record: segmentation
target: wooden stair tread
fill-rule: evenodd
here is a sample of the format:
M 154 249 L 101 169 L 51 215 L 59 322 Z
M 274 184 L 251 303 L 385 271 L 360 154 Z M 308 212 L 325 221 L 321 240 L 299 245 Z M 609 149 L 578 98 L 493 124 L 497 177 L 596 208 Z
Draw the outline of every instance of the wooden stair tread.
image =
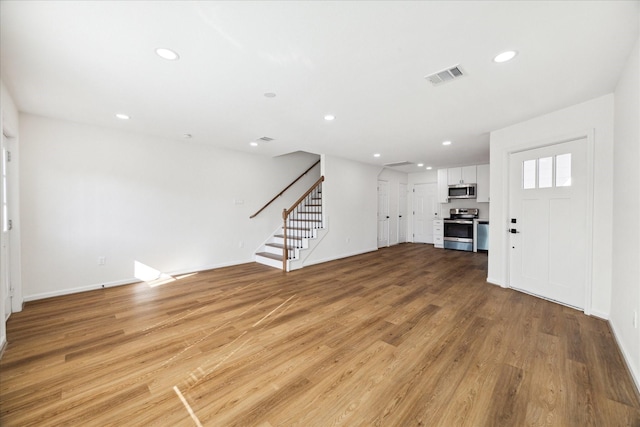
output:
M 266 252 L 260 252 L 255 254 L 258 256 L 261 256 L 267 258 L 279 261 L 282 261 L 282 256 L 280 255 L 270 253 Z
M 275 247 L 276 248 L 280 249 L 284 249 L 284 244 L 278 243 L 266 243 L 265 246 Z M 289 245 L 288 248 L 290 250 L 296 249 L 296 247 L 294 246 Z
M 289 236 L 291 235 L 287 236 L 287 239 L 300 240 L 302 240 L 302 237 L 298 236 Z M 273 236 L 277 238 L 283 238 L 284 240 L 284 234 L 277 234 Z

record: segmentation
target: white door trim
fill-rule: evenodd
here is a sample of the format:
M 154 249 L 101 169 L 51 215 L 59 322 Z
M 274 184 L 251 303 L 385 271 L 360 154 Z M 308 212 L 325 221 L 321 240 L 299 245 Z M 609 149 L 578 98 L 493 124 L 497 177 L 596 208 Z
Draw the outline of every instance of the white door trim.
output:
M 504 227 L 502 246 L 503 250 L 502 259 L 505 281 L 501 287 L 510 288 L 509 258 L 510 254 L 509 248 L 510 240 L 507 233 L 510 202 L 509 188 L 510 184 L 510 156 L 515 153 L 585 138 L 587 145 L 587 167 L 586 212 L 586 232 L 585 289 L 584 314 L 592 315 L 593 252 L 594 180 L 594 128 L 582 131 L 550 137 L 541 140 L 525 142 L 502 150 L 502 174 L 503 178 L 501 193 L 505 198 L 502 208 L 500 226 Z

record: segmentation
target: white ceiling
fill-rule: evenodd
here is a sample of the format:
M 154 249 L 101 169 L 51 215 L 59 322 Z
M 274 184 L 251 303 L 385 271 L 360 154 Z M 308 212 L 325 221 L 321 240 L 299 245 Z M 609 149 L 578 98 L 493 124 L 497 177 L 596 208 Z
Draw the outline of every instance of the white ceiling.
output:
M 272 156 L 300 150 L 333 155 L 373 164 L 407 161 L 440 167 L 488 162 L 490 131 L 612 92 L 638 34 L 639 1 L 332 1 L 281 2 L 93 1 L 4 1 L 0 2 L 1 76 L 22 112 L 178 139 L 185 144 L 201 143 Z M 434 87 L 423 77 L 457 64 L 468 76 Z M 179 52 L 180 61 L 164 61 L 153 52 L 160 46 Z M 510 62 L 499 64 L 491 60 L 497 53 L 514 48 L 520 54 Z M 266 135 L 275 140 L 252 148 L 248 143 Z M 113 118 L 118 111 L 132 116 L 128 122 Z M 332 123 L 322 119 L 329 112 L 337 117 Z M 417 165 L 400 169 L 409 172 L 419 171 Z M 442 140 L 453 140 L 452 146 L 442 147 Z M 278 94 L 275 98 L 265 98 L 266 91 Z M 194 135 L 189 141 L 181 136 L 186 133 Z

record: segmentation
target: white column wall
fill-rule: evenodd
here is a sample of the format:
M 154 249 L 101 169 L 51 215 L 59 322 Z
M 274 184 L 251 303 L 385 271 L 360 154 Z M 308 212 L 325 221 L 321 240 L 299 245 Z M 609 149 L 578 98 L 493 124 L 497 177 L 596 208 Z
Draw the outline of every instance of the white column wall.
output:
M 281 224 L 281 212 L 300 196 L 320 175 L 319 166 L 256 218 L 248 219 L 251 215 L 318 159 L 317 155 L 298 153 L 275 158 L 221 149 L 191 141 L 176 141 L 23 114 L 20 118 L 22 158 L 21 167 L 23 242 L 22 255 L 24 296 L 28 300 L 135 281 L 133 265 L 136 261 L 164 273 L 173 274 L 253 261 L 255 249 Z M 106 257 L 106 265 L 98 265 L 98 257 Z
M 638 387 L 640 390 L 640 325 L 634 326 L 634 316 L 640 316 L 640 223 L 634 218 L 640 210 L 640 70 L 639 62 L 640 52 L 640 38 L 628 60 L 615 91 L 615 132 L 613 186 L 613 273 L 610 321 L 613 330 Z
M 305 260 L 305 266 L 333 260 L 377 250 L 377 184 L 380 167 L 365 164 L 327 155 L 322 155 L 322 173 L 325 177 L 323 188 L 324 215 L 326 223 L 328 229 L 321 242 Z

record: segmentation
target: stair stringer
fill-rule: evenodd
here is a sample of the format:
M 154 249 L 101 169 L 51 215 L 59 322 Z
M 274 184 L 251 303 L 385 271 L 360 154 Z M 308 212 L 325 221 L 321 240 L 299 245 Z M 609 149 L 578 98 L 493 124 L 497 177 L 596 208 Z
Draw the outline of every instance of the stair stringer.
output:
M 307 259 L 319 245 L 328 233 L 328 229 L 326 228 L 320 228 L 314 229 L 315 238 L 306 239 L 309 246 L 302 251 L 300 251 L 300 256 L 297 258 L 289 260 L 288 267 L 288 271 L 292 271 L 303 268 Z

